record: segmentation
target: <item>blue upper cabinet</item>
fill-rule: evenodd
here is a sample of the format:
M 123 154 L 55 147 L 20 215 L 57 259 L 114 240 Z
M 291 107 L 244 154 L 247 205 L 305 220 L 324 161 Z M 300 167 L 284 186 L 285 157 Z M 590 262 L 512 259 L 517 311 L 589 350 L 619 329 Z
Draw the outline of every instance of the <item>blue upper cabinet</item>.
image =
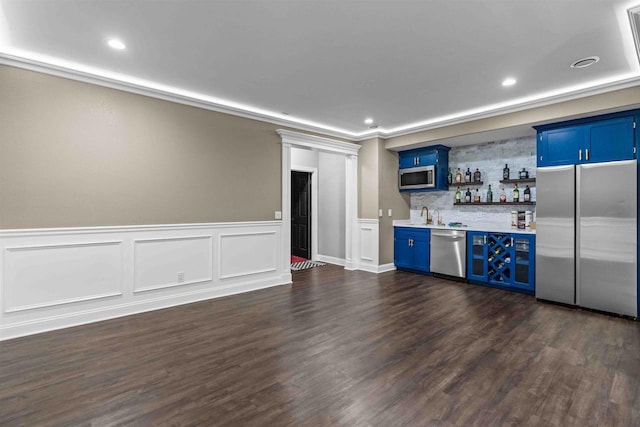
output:
M 537 152 L 538 156 L 538 166 L 549 166 L 573 164 L 578 160 L 578 151 L 585 145 L 586 139 L 586 135 L 584 126 L 570 127 L 550 130 L 542 132 L 538 134 Z
M 628 116 L 615 119 L 600 121 L 592 124 L 586 125 L 589 141 L 588 146 L 585 150 L 584 157 L 585 163 L 602 162 L 635 159 L 634 128 L 634 116 Z
M 451 148 L 441 145 L 432 146 L 399 152 L 399 187 L 400 191 L 408 192 L 427 191 L 437 191 L 448 190 L 447 176 L 448 172 L 448 153 Z
M 585 119 L 537 127 L 537 163 L 538 167 L 627 160 L 636 158 L 636 141 L 634 129 L 636 120 L 640 115 L 640 110 L 617 113 Z

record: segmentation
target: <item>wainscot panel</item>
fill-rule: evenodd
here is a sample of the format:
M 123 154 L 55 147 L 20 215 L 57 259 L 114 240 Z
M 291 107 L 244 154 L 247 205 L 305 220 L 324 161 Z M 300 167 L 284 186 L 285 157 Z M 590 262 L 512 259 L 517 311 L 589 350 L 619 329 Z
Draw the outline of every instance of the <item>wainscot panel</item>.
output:
M 282 223 L 278 221 L 255 222 L 50 229 L 6 230 L 0 232 L 0 248 L 4 256 L 0 259 L 0 340 L 26 335 L 243 292 L 290 283 L 291 275 L 282 259 Z

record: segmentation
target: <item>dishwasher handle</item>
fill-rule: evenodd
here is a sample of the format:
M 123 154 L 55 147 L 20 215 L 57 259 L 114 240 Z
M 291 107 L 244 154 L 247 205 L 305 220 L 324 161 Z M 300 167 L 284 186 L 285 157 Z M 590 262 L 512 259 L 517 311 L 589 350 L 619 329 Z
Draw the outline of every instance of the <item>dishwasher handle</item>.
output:
M 453 240 L 464 239 L 466 238 L 466 231 L 436 231 L 432 230 L 431 235 L 437 237 L 443 237 L 448 238 Z

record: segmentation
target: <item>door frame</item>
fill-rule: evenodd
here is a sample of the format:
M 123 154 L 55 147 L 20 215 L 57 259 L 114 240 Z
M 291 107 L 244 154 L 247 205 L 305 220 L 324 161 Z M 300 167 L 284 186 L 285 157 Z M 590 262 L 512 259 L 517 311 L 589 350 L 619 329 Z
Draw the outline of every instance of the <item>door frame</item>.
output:
M 292 171 L 310 173 L 311 185 L 311 260 L 317 260 L 318 256 L 318 185 L 317 178 L 318 168 L 295 165 L 291 165 L 291 170 L 289 173 L 290 176 Z M 289 199 L 292 198 L 290 194 Z
M 291 251 L 291 147 L 298 147 L 336 154 L 344 155 L 345 161 L 345 269 L 352 270 L 356 269 L 355 254 L 357 232 L 358 176 L 358 152 L 361 147 L 360 145 L 283 129 L 276 130 L 282 139 L 282 171 L 281 175 L 282 183 L 282 236 L 281 249 L 283 274 L 287 276 L 287 281 L 291 281 L 290 257 Z

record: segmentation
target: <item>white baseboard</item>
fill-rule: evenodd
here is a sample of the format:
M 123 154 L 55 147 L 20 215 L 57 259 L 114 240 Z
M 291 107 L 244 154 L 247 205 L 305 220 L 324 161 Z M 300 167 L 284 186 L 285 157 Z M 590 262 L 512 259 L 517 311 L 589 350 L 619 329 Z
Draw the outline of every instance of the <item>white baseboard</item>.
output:
M 342 266 L 349 270 L 360 270 L 378 274 L 381 273 L 391 271 L 396 269 L 394 264 L 390 263 L 381 265 L 373 265 L 363 262 L 359 263 L 355 263 L 354 262 L 352 266 L 348 266 L 346 260 L 339 258 L 329 256 L 325 255 L 318 255 L 318 261 L 325 262 L 331 264 Z
M 342 266 L 344 267 L 346 264 L 346 260 L 340 258 L 324 255 L 319 254 L 318 257 L 318 261 L 319 261 L 331 264 Z
M 257 222 L 136 226 L 132 227 L 98 227 L 55 229 L 4 230 L 0 233 L 0 340 L 38 333 L 234 294 L 291 283 L 291 272 L 284 268 L 280 220 Z

